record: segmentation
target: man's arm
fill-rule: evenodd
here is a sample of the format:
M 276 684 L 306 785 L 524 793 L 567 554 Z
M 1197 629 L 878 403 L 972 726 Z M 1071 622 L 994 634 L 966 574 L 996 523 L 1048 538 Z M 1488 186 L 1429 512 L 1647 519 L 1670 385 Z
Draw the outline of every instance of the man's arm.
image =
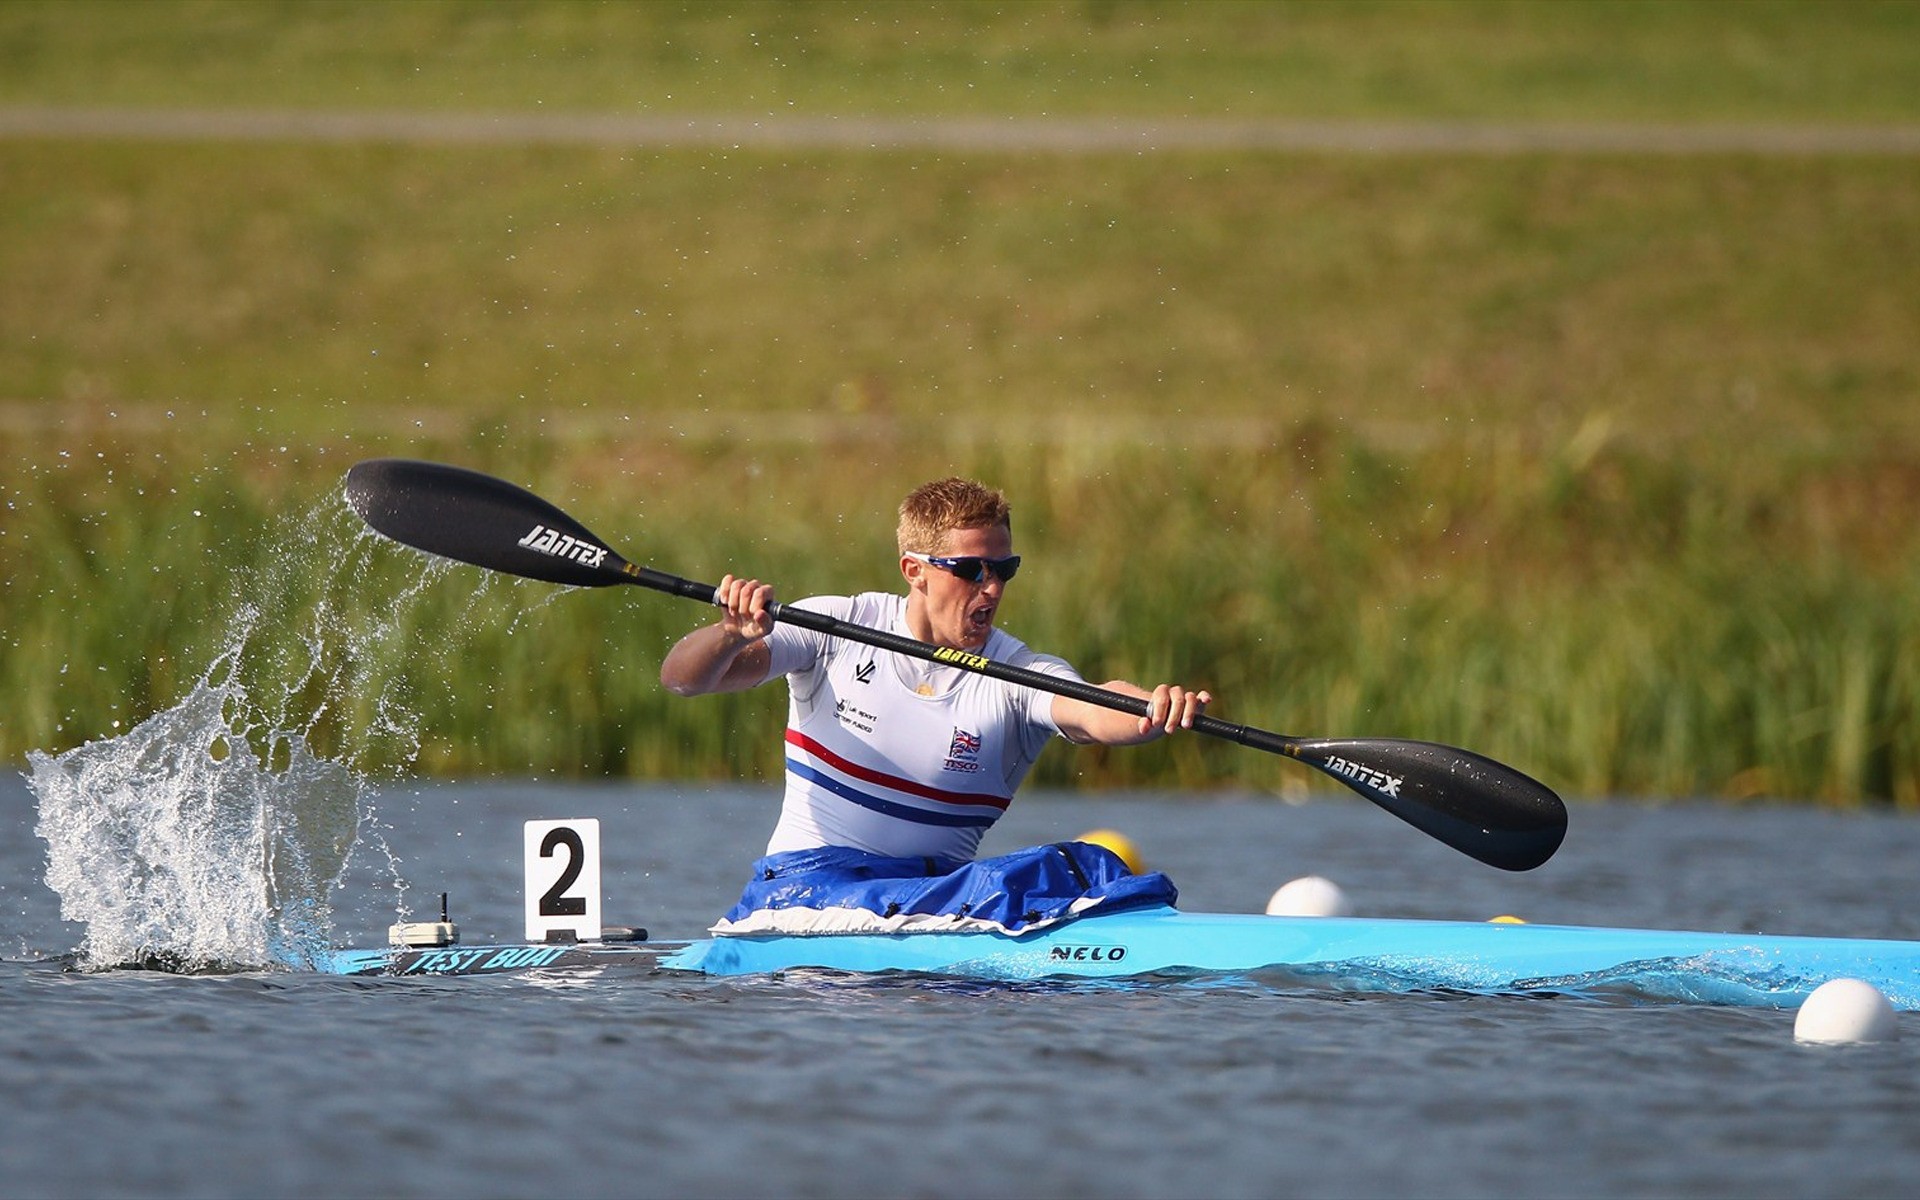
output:
M 1051 714 L 1065 737 L 1080 744 L 1132 745 L 1151 741 L 1169 733 L 1188 728 L 1213 697 L 1207 692 L 1162 683 L 1150 692 L 1125 680 L 1113 680 L 1099 686 L 1117 693 L 1149 700 L 1149 716 L 1143 717 L 1063 696 L 1053 697 Z
M 770 664 L 770 651 L 765 640 L 775 624 L 767 611 L 774 594 L 773 588 L 756 580 L 739 580 L 728 573 L 719 585 L 717 598 L 726 615 L 718 623 L 696 630 L 679 641 L 663 659 L 660 672 L 663 685 L 679 696 L 747 690 L 765 681 Z

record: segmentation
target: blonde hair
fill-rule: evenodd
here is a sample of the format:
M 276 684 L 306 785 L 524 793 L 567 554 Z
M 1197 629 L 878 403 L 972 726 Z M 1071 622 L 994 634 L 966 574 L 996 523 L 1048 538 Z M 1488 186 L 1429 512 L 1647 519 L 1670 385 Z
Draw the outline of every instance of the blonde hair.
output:
M 968 479 L 951 477 L 924 484 L 912 491 L 899 506 L 898 547 L 902 552 L 935 553 L 942 549 L 947 534 L 955 530 L 1003 526 L 1011 529 L 1010 506 L 1002 492 Z

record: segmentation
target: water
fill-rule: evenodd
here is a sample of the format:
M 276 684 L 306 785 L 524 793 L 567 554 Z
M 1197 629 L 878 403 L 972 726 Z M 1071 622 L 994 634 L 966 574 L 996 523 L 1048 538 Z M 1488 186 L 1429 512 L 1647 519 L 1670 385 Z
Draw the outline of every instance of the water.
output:
M 1920 1178 L 1914 1016 L 1902 1017 L 1908 1041 L 1853 1049 L 1796 1046 L 1789 1012 L 1561 998 L 1363 994 L 1272 978 L 1122 990 L 817 977 L 719 982 L 616 967 L 596 975 L 348 980 L 286 970 L 186 976 L 149 971 L 72 972 L 48 957 L 80 946 L 87 931 L 60 919 L 32 792 L 10 772 L 0 789 L 0 1192 L 8 1196 L 184 1195 L 1067 1196 L 1908 1195 Z M 1473 864 L 1356 800 L 1287 807 L 1270 800 L 1025 795 L 986 850 L 1117 826 L 1181 883 L 1187 908 L 1257 911 L 1277 884 L 1310 870 L 1336 878 L 1368 915 L 1477 918 L 1512 911 L 1532 920 L 1920 937 L 1920 917 L 1906 904 L 1920 824 L 1798 809 L 1575 807 L 1567 848 L 1542 871 L 1513 877 Z M 335 943 L 377 944 L 399 907 L 432 916 L 444 889 L 469 942 L 518 934 L 520 822 L 533 817 L 599 817 L 608 921 L 647 924 L 658 937 L 692 937 L 727 904 L 775 814 L 768 789 L 515 783 L 389 785 L 366 799 L 381 846 L 359 845 L 329 902 Z

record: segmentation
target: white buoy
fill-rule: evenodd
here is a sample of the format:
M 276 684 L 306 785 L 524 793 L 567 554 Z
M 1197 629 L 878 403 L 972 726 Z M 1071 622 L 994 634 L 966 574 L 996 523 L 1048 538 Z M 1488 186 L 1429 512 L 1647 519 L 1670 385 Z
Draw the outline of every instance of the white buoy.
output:
M 1838 978 L 1821 985 L 1803 1003 L 1796 1017 L 1794 1032 L 1796 1041 L 1817 1044 L 1856 1044 L 1898 1040 L 1899 1033 L 1897 1015 L 1888 998 L 1872 985 L 1859 979 Z
M 1351 915 L 1352 907 L 1343 890 L 1330 880 L 1316 875 L 1297 878 L 1287 883 L 1274 892 L 1266 907 L 1267 915 L 1289 916 L 1340 917 Z

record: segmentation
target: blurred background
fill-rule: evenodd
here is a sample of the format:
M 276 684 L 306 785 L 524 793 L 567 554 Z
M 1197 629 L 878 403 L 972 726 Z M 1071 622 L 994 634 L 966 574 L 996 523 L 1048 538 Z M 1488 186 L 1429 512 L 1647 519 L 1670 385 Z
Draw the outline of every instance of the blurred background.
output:
M 1846 805 L 1920 805 L 1920 13 L 1915 3 L 607 3 L 9 0 L 0 25 L 0 762 L 112 735 L 179 701 L 206 673 L 238 669 L 275 688 L 320 751 L 411 775 L 758 778 L 778 775 L 781 689 L 687 704 L 661 692 L 658 659 L 705 611 L 649 592 L 575 594 L 440 568 L 364 537 L 338 498 L 351 463 L 388 454 L 446 460 L 508 476 L 559 503 L 633 560 L 699 579 L 739 570 L 778 582 L 783 597 L 894 587 L 893 511 L 905 489 L 940 474 L 969 473 L 1010 491 L 1025 567 L 1000 623 L 1088 675 L 1209 685 L 1222 717 L 1294 734 L 1408 736 L 1474 747 L 1578 796 L 1783 798 Z M 1280 790 L 1308 783 L 1267 756 L 1191 738 L 1128 753 L 1052 750 L 1035 778 L 1046 785 Z M 384 708 L 405 701 L 417 734 L 383 743 Z

